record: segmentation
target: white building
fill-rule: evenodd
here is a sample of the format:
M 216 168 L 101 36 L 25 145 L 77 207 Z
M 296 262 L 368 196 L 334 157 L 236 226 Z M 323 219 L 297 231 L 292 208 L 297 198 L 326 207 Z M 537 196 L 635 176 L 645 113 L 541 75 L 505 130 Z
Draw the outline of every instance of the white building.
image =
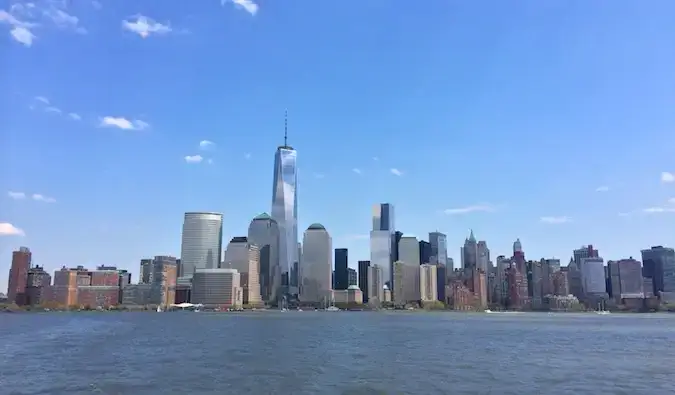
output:
M 428 302 L 437 301 L 438 297 L 437 282 L 437 266 L 430 264 L 424 264 L 419 266 L 420 274 L 420 282 L 419 286 L 420 292 L 420 300 L 423 302 Z
M 327 231 L 321 224 L 316 223 L 309 226 L 305 232 L 303 238 L 303 242 L 301 276 L 301 291 L 300 298 L 302 301 L 315 303 L 324 303 L 330 301 L 332 286 L 332 272 L 333 260 L 332 239 Z
M 255 306 L 263 303 L 262 300 L 260 282 L 260 250 L 258 246 L 249 243 L 246 237 L 234 237 L 227 246 L 223 267 L 237 270 L 240 275 L 241 286 L 243 289 L 243 298 L 244 304 Z
M 223 215 L 219 213 L 205 212 L 187 212 L 184 216 L 184 221 L 182 230 L 181 247 L 181 253 L 182 277 L 191 277 L 196 269 L 203 269 L 218 268 L 221 261 Z
M 583 294 L 588 295 L 594 295 L 605 294 L 606 292 L 605 272 L 603 259 L 599 257 L 585 257 L 580 259 L 580 268 Z

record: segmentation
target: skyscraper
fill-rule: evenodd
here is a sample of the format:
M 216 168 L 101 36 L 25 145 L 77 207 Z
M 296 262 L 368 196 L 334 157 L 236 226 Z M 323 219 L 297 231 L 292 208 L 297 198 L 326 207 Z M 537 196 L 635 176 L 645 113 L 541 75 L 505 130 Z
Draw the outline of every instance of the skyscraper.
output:
M 394 208 L 392 204 L 388 203 L 381 203 L 373 206 L 372 213 L 372 221 L 373 227 L 370 236 L 370 260 L 372 265 L 377 265 L 381 268 L 384 280 L 390 287 L 393 282 L 393 265 L 397 250 L 395 235 Z
M 348 250 L 343 248 L 335 249 L 335 289 L 340 290 L 346 290 L 349 285 L 348 260 Z
M 243 303 L 248 305 L 255 306 L 259 305 L 262 301 L 259 281 L 260 277 L 260 249 L 257 245 L 249 243 L 247 237 L 233 237 L 228 244 L 225 256 L 223 268 L 236 269 L 240 275 L 240 283 L 243 293 Z
M 181 262 L 183 266 L 183 277 L 192 277 L 196 268 L 205 269 L 209 269 L 218 268 L 221 262 L 222 246 L 222 235 L 223 215 L 219 213 L 207 212 L 185 212 L 182 234 L 181 251 Z
M 302 276 L 301 280 L 302 290 L 300 297 L 302 301 L 317 303 L 325 303 L 329 302 L 332 289 L 332 271 L 333 261 L 332 240 L 329 234 L 321 224 L 316 223 L 309 226 L 304 234 L 302 246 L 303 246 Z
M 18 251 L 14 251 L 12 255 L 12 261 L 9 273 L 9 277 L 7 297 L 9 302 L 21 305 L 25 304 L 26 300 L 26 296 L 25 292 L 27 284 L 27 278 L 29 269 L 31 265 L 32 257 L 30 250 L 26 247 L 21 247 Z
M 261 294 L 264 301 L 269 302 L 273 302 L 277 300 L 281 287 L 281 271 L 279 265 L 279 228 L 277 222 L 270 217 L 267 213 L 262 213 L 254 218 L 250 224 L 248 231 L 248 239 L 250 243 L 257 245 L 260 249 L 260 280 Z
M 363 298 L 363 302 L 368 303 L 369 296 L 368 277 L 370 265 L 370 261 L 358 261 L 358 285 L 362 292 Z
M 447 236 L 440 232 L 429 232 L 429 242 L 431 245 L 432 263 L 439 263 L 447 266 Z
M 287 121 L 285 125 L 284 144 L 278 147 L 275 155 L 271 217 L 276 221 L 279 228 L 279 264 L 282 275 L 282 287 L 284 287 L 284 294 L 297 297 L 297 287 L 290 287 L 290 277 L 291 271 L 298 261 L 297 203 L 297 151 L 287 144 Z

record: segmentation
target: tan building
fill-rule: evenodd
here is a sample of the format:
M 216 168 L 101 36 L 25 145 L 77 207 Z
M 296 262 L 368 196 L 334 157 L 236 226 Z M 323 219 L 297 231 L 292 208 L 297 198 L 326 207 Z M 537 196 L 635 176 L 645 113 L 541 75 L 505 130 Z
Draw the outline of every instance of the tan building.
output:
M 488 293 L 486 275 L 481 269 L 475 269 L 472 271 L 471 284 L 471 290 L 474 294 L 476 299 L 476 307 L 480 309 L 486 309 L 488 304 L 487 291 Z
M 217 307 L 238 308 L 242 307 L 243 301 L 243 293 L 240 284 L 240 274 L 234 269 L 225 268 L 207 269 L 198 269 L 194 273 L 192 283 L 191 302 L 195 304 L 201 304 L 211 307 Z
M 225 257 L 224 268 L 229 268 L 237 270 L 240 275 L 240 285 L 243 291 L 243 304 L 254 306 L 258 306 L 263 304 L 261 293 L 260 280 L 260 251 L 259 247 L 248 242 L 247 237 L 234 237 L 227 246 Z
M 363 304 L 363 296 L 362 292 L 359 287 L 355 285 L 350 285 L 347 290 L 333 290 L 333 298 L 335 303 L 352 304 Z
M 68 306 L 75 306 L 77 303 L 77 276 L 78 274 L 77 270 L 62 267 L 62 269 L 56 271 L 54 275 L 54 284 L 52 288 L 52 297 L 53 301 L 61 306 L 67 307 Z
M 428 264 L 423 264 L 419 266 L 420 274 L 420 282 L 419 286 L 420 290 L 420 300 L 423 302 L 430 302 L 437 301 L 438 297 L 437 283 L 437 269 L 436 265 Z

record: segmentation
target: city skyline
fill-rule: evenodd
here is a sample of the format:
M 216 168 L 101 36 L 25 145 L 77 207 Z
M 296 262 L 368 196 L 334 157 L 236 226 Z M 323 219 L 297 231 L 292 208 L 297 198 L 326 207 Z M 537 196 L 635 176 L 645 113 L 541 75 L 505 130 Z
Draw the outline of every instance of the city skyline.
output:
M 675 29 L 668 19 L 675 5 L 664 2 L 645 7 L 623 4 L 608 15 L 600 4 L 570 5 L 564 10 L 542 4 L 517 7 L 435 3 L 403 14 L 396 4 L 366 4 L 367 12 L 353 13 L 348 4 L 316 3 L 311 10 L 268 3 L 249 9 L 216 2 L 195 4 L 190 18 L 172 4 L 159 9 L 143 2 L 96 9 L 83 3 L 59 10 L 78 18 L 76 25 L 60 25 L 47 18 L 39 20 L 18 6 L 3 9 L 17 21 L 0 25 L 0 38 L 12 61 L 12 79 L 0 80 L 0 96 L 6 110 L 0 141 L 6 142 L 0 167 L 0 241 L 0 272 L 8 272 L 12 251 L 26 245 L 34 252 L 34 261 L 51 273 L 58 267 L 112 265 L 129 268 L 138 279 L 138 259 L 158 255 L 181 256 L 181 217 L 186 211 L 203 210 L 223 212 L 223 240 L 246 235 L 251 218 L 269 209 L 271 155 L 281 139 L 283 109 L 290 109 L 292 146 L 300 153 L 298 231 L 320 222 L 332 236 L 334 248 L 349 248 L 349 267 L 369 258 L 372 204 L 386 201 L 396 206 L 396 228 L 422 239 L 436 229 L 447 235 L 447 253 L 459 267 L 461 246 L 470 229 L 489 246 L 492 256 L 509 255 L 513 241 L 520 238 L 530 259 L 556 257 L 565 265 L 573 249 L 592 242 L 607 260 L 641 256 L 639 251 L 654 245 L 673 246 L 669 231 L 675 211 L 675 170 L 670 151 L 675 120 L 671 111 L 674 55 L 656 50 Z M 609 159 L 608 152 L 649 159 L 641 161 Z M 0 275 L 0 290 L 7 289 L 7 278 Z

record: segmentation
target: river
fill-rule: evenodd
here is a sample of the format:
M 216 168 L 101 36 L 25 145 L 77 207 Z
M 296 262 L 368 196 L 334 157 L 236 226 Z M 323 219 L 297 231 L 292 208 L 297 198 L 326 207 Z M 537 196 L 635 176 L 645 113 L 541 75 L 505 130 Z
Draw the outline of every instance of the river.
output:
M 675 359 L 675 314 L 567 314 L 525 313 L 521 314 L 370 312 L 133 313 L 34 313 L 0 314 L 0 392 L 4 395 L 69 395 L 86 394 L 115 395 L 230 394 L 234 395 L 373 394 L 474 394 L 478 395 L 571 394 L 642 394 L 675 393 L 673 366 Z

